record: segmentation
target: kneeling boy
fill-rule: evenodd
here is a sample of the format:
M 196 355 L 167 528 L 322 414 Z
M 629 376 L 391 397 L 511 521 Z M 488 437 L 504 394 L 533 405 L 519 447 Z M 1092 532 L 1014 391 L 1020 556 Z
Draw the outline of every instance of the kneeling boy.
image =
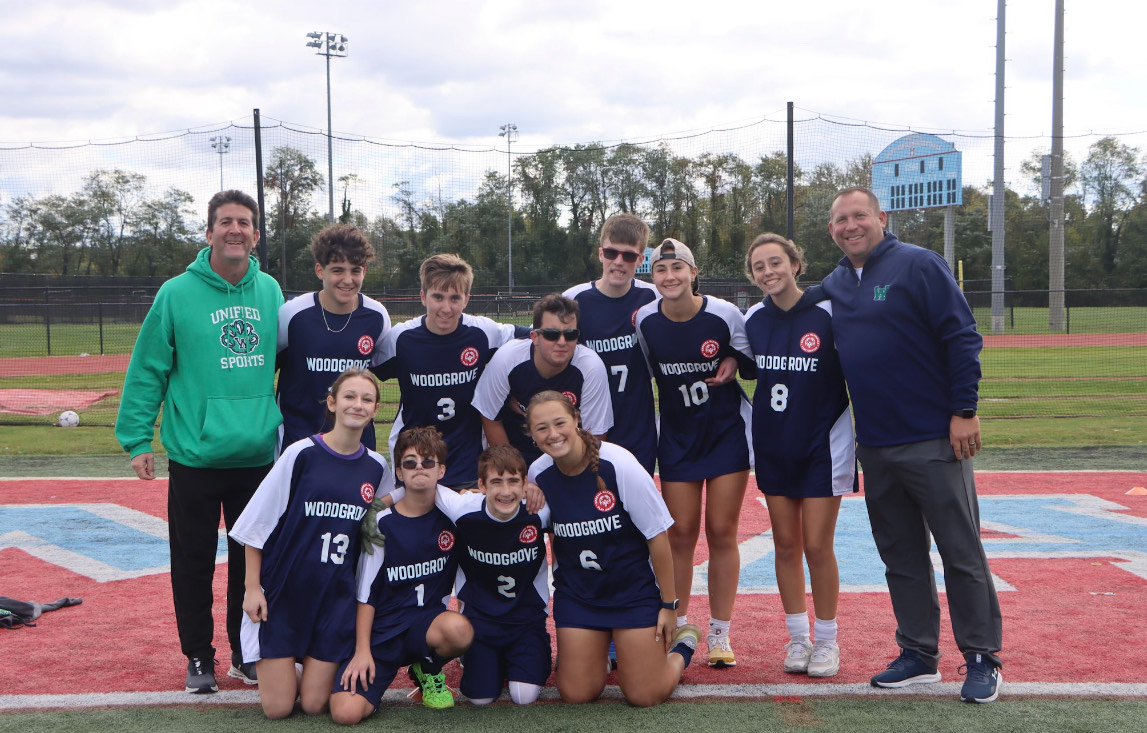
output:
M 481 454 L 478 464 L 479 488 L 486 496 L 472 494 L 441 497 L 453 501 L 439 503 L 458 528 L 459 568 L 455 588 L 462 612 L 474 628 L 474 642 L 462 657 L 463 669 L 460 690 L 475 704 L 488 704 L 498 698 L 507 680 L 512 701 L 518 704 L 534 703 L 549 676 L 552 664 L 550 637 L 545 627 L 549 592 L 545 542 L 541 531 L 549 509 L 542 507 L 541 515 L 530 513 L 523 504 L 527 486 L 527 466 L 519 451 L 511 446 L 492 446 Z
M 353 657 L 341 665 L 330 702 L 332 718 L 341 724 L 356 724 L 378 708 L 383 694 L 401 667 L 409 665 L 412 676 L 422 689 L 424 706 L 440 708 L 453 706 L 453 695 L 446 686 L 442 666 L 468 649 L 474 636 L 470 622 L 461 614 L 446 610 L 457 568 L 454 524 L 435 504 L 437 484 L 443 473 L 447 446 L 434 428 L 416 428 L 400 435 L 394 451 L 396 476 L 405 483 L 405 494 L 390 508 L 378 514 L 377 527 L 386 544 L 360 554 L 357 581 L 356 649 Z

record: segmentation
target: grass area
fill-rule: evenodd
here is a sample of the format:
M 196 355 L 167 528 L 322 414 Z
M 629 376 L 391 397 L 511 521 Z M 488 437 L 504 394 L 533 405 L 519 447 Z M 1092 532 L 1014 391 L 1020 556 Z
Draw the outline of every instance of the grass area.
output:
M 1040 418 L 1011 419 L 983 418 L 980 422 L 985 445 L 989 448 L 1003 446 L 1082 448 L 1086 446 L 1147 446 L 1147 420 L 1141 417 L 1110 417 Z
M 702 702 L 673 702 L 649 709 L 635 709 L 615 701 L 575 706 L 541 702 L 527 708 L 503 704 L 481 708 L 467 704 L 441 711 L 430 711 L 412 705 L 384 706 L 376 716 L 362 724 L 372 729 L 383 725 L 389 730 L 416 730 L 429 726 L 459 732 L 491 733 L 502 730 L 543 730 L 552 733 L 582 733 L 586 731 L 626 731 L 630 733 L 764 731 L 806 729 L 829 732 L 878 733 L 927 730 L 931 733 L 965 733 L 969 731 L 1116 733 L 1142 729 L 1147 716 L 1147 701 L 1140 699 L 1083 698 L 1063 699 L 1008 697 L 989 705 L 966 705 L 953 699 L 895 698 L 786 698 L 781 700 Z M 0 714 L 0 731 L 52 730 L 61 733 L 120 733 L 126 730 L 162 730 L 172 733 L 214 731 L 251 731 L 306 732 L 333 729 L 329 716 L 306 717 L 298 714 L 281 721 L 267 721 L 255 705 L 228 707 L 207 704 L 174 707 L 124 708 L 57 712 Z
M 1064 447 L 1095 446 L 1143 446 L 1147 440 L 1147 347 L 1026 347 L 986 349 L 982 354 L 981 410 L 987 436 L 996 446 Z M 116 392 L 80 412 L 81 427 L 71 432 L 51 427 L 56 414 L 39 416 L 0 415 L 0 455 L 36 455 L 119 454 L 119 449 L 110 431 L 117 415 L 123 373 L 81 375 L 0 377 L 0 389 L 86 390 Z M 399 399 L 397 382 L 383 383 L 380 420 L 393 421 Z M 15 326 L 0 326 L 0 355 L 9 347 L 6 337 Z M 1140 311 L 1147 319 L 1147 309 L 1092 309 L 1097 310 Z M 742 383 L 751 397 L 755 382 Z M 380 424 L 380 435 L 390 428 Z
M 1051 378 L 1076 378 L 1147 377 L 1147 346 L 1105 346 L 1101 347 L 1030 347 L 985 349 L 980 355 L 984 379 Z
M 132 351 L 140 326 L 139 324 L 105 322 L 102 325 L 102 344 L 101 339 L 101 325 L 97 323 L 69 323 L 51 324 L 46 327 L 44 323 L 10 324 L 0 324 L 0 358 L 57 355 L 75 356 L 84 353 L 96 355 L 101 354 L 126 354 Z
M 1142 332 L 1147 321 L 1147 307 L 1076 307 L 1067 309 L 1067 332 L 1075 334 L 1090 333 L 1135 333 Z M 1016 307 L 1004 309 L 1005 333 L 1011 335 L 1040 335 L 1049 333 L 1048 308 Z M 977 307 L 972 310 L 982 334 L 992 333 L 991 307 Z

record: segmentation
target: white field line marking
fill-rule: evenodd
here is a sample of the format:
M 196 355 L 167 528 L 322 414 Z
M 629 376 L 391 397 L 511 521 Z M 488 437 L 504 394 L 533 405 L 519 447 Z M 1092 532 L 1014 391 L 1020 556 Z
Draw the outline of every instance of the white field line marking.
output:
M 899 689 L 876 689 L 865 683 L 839 684 L 819 682 L 766 685 L 680 685 L 672 697 L 678 700 L 716 699 L 765 699 L 775 697 L 838 697 L 917 696 L 958 698 L 961 682 L 915 685 Z M 164 692 L 106 693 L 45 695 L 0 695 L 0 710 L 33 710 L 111 707 L 136 707 L 176 705 L 259 705 L 258 690 L 228 691 L 202 695 L 176 691 Z M 1147 697 L 1147 683 L 1051 682 L 1010 682 L 1004 681 L 1000 699 L 1016 696 L 1035 697 Z M 383 704 L 415 705 L 407 699 L 407 689 L 391 689 L 383 695 Z M 623 700 L 618 686 L 608 686 L 601 699 Z M 559 701 L 556 688 L 548 687 L 542 690 L 541 699 Z

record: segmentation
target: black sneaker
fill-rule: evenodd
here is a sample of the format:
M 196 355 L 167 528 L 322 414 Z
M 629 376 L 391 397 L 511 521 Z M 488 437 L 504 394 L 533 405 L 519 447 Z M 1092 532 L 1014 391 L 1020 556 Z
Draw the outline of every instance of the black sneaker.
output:
M 239 680 L 248 685 L 257 685 L 258 683 L 256 668 L 256 663 L 250 662 L 237 665 L 232 665 L 228 672 L 228 676 Z
M 190 658 L 188 664 L 185 685 L 187 692 L 195 694 L 204 694 L 218 692 L 218 687 L 214 671 L 215 660 L 211 658 Z
M 888 665 L 885 671 L 874 676 L 870 680 L 870 684 L 875 687 L 890 688 L 900 688 L 914 684 L 933 683 L 941 681 L 941 676 L 937 669 L 931 666 L 914 652 L 910 650 L 902 648 L 899 656 Z
M 958 673 L 966 677 L 961 690 L 961 700 L 970 703 L 989 703 L 997 700 L 1002 682 L 1002 675 L 997 667 L 978 653 L 969 653 L 965 655 L 966 663 L 959 668 Z

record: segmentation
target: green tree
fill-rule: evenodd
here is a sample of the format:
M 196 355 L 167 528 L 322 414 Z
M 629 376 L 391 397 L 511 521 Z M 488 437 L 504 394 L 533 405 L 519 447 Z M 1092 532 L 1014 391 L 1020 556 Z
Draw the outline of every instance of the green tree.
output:
M 1137 148 L 1125 144 L 1113 137 L 1104 137 L 1091 145 L 1081 170 L 1081 177 L 1086 201 L 1090 205 L 1092 224 L 1101 253 L 1103 273 L 1110 274 L 1115 268 L 1123 226 L 1129 212 L 1139 201 L 1141 190 L 1137 184 L 1142 171 Z
M 188 224 L 195 217 L 191 208 L 195 199 L 190 193 L 171 186 L 159 198 L 142 200 L 135 221 L 136 225 L 133 240 L 129 248 L 126 265 L 126 274 L 169 277 L 179 273 L 194 256 L 202 241 L 203 233 Z

